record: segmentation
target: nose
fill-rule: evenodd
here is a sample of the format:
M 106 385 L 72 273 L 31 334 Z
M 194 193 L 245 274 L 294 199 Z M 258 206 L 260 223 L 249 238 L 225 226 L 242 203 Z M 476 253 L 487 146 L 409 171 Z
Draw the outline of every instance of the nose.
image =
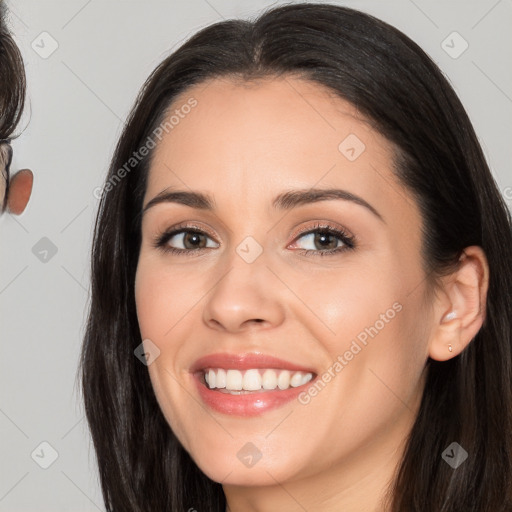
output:
M 227 332 L 238 333 L 251 329 L 277 327 L 284 321 L 285 313 L 284 309 L 285 299 L 284 292 L 278 280 L 268 267 L 264 253 L 251 263 L 245 261 L 234 251 L 228 263 L 219 275 L 217 283 L 204 301 L 203 320 L 210 328 Z

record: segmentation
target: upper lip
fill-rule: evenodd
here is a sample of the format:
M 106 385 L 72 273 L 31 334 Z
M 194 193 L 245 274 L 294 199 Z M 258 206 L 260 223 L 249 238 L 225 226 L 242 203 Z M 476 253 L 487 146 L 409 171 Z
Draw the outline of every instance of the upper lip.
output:
M 286 370 L 307 372 L 315 374 L 316 372 L 309 367 L 264 354 L 258 353 L 213 353 L 200 358 L 193 363 L 190 372 L 193 373 L 210 368 L 236 369 L 241 370 L 271 368 L 286 369 Z

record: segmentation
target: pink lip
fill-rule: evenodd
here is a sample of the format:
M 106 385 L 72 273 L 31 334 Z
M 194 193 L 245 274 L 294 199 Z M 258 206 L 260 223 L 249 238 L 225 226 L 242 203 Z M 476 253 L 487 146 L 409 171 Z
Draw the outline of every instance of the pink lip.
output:
M 220 353 L 216 353 L 197 359 L 190 369 L 191 373 L 210 368 L 238 369 L 242 370 L 262 368 L 286 369 L 292 371 L 299 371 L 315 373 L 314 369 L 299 365 L 268 355 L 251 353 L 238 354 Z
M 193 375 L 199 394 L 205 405 L 218 412 L 229 415 L 248 417 L 259 415 L 267 411 L 280 407 L 293 400 L 315 380 L 316 373 L 313 369 L 270 356 L 259 354 L 238 354 L 217 353 L 201 358 L 194 363 L 190 370 Z M 268 368 L 285 369 L 293 371 L 300 371 L 314 373 L 314 378 L 306 384 L 295 388 L 257 393 L 234 395 L 213 390 L 206 386 L 203 380 L 202 371 L 206 368 L 217 368 L 247 370 L 253 368 Z

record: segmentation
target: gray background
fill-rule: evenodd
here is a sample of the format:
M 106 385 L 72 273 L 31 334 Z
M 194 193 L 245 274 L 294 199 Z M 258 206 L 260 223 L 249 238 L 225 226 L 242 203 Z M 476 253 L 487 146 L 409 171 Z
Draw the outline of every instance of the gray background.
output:
M 1 355 L 0 360 L 0 426 L 1 432 L 0 511 L 86 511 L 103 510 L 92 447 L 78 392 L 76 371 L 89 294 L 89 256 L 93 222 L 98 203 L 92 191 L 102 184 L 115 143 L 138 90 L 150 71 L 174 48 L 196 30 L 224 18 L 251 16 L 273 2 L 222 0 L 159 1 L 69 0 L 65 1 L 11 0 L 11 24 L 26 61 L 29 99 L 23 134 L 14 144 L 13 170 L 28 166 L 35 172 L 34 193 L 25 213 L 19 217 L 5 215 L 0 220 L 1 239 L 0 310 Z M 407 0 L 339 2 L 371 13 L 404 31 L 427 51 L 450 79 L 472 119 L 489 162 L 508 205 L 512 204 L 511 146 L 512 136 L 512 0 L 446 1 Z M 468 49 L 457 57 L 465 42 L 457 36 L 447 37 L 455 31 L 468 43 Z M 50 55 L 46 54 L 58 43 L 58 48 Z

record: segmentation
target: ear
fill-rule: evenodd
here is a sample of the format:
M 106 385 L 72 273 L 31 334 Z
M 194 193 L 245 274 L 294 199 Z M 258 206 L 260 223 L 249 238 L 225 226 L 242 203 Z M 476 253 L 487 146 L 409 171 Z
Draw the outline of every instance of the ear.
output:
M 29 169 L 24 169 L 19 171 L 11 177 L 9 185 L 9 192 L 7 208 L 10 213 L 18 215 L 24 211 L 31 195 L 33 183 L 33 174 Z
M 441 293 L 437 294 L 435 308 L 433 332 L 429 346 L 429 355 L 433 360 L 445 361 L 461 353 L 477 334 L 485 320 L 489 273 L 487 259 L 482 248 L 477 246 L 473 246 L 465 248 L 459 262 L 458 270 L 444 278 Z M 451 345 L 452 351 L 448 350 Z

